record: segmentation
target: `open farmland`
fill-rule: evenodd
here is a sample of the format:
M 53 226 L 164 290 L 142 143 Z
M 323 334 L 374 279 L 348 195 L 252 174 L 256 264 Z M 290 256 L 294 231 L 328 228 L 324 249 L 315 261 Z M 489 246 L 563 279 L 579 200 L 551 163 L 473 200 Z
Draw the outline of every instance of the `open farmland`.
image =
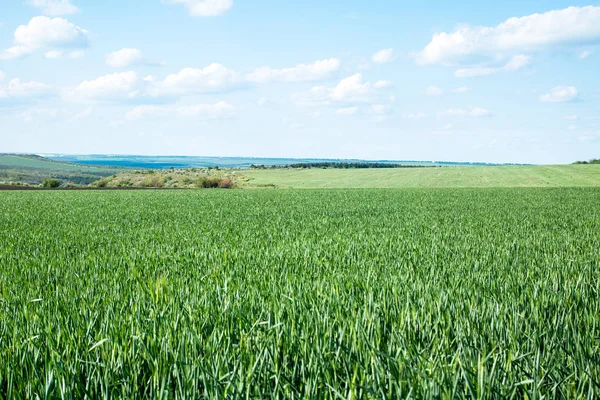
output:
M 383 398 L 428 397 L 597 398 L 600 393 L 600 268 L 600 188 L 545 189 L 321 190 L 302 191 L 4 192 L 0 194 L 0 395 L 5 398 L 201 398 Z
M 600 187 L 600 165 L 559 165 L 541 166 L 465 166 L 434 168 L 355 169 L 261 169 L 242 171 L 247 180 L 246 187 L 264 187 L 268 186 L 282 188 L 439 188 L 464 187 L 483 188 L 506 187 Z

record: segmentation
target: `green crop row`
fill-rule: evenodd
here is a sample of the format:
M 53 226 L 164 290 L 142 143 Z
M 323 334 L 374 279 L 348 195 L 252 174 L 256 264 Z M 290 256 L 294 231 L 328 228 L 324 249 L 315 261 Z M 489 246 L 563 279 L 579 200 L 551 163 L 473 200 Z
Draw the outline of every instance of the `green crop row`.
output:
M 0 398 L 345 398 L 596 398 L 600 397 L 600 189 L 480 189 L 378 190 L 87 192 L 0 192 Z

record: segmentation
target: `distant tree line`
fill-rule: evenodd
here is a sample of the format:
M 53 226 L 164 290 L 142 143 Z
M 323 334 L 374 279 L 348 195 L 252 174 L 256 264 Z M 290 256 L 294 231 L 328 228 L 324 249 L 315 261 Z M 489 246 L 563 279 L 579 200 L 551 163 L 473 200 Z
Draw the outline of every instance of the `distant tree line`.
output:
M 436 165 L 417 165 L 413 164 L 409 165 L 403 164 L 386 163 L 372 162 L 354 162 L 350 163 L 336 162 L 320 162 L 316 163 L 299 163 L 284 165 L 276 165 L 268 166 L 251 164 L 250 169 L 278 169 L 282 168 L 305 169 L 311 169 L 315 168 L 326 169 L 355 169 L 390 168 L 413 168 L 436 167 Z
M 600 159 L 591 159 L 593 160 L 585 161 L 577 161 L 573 164 L 600 164 Z

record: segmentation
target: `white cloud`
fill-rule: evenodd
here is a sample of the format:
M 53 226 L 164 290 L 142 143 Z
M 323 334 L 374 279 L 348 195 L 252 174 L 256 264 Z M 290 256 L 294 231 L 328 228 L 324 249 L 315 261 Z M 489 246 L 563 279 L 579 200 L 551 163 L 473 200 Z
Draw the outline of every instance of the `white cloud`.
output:
M 260 97 L 258 101 L 259 106 L 263 107 L 267 102 L 268 100 L 267 101 L 266 97 Z
M 473 107 L 468 109 L 449 109 L 446 111 L 440 113 L 440 116 L 455 117 L 483 117 L 492 115 L 488 110 L 483 108 L 477 107 Z
M 375 81 L 374 87 L 378 89 L 381 89 L 391 87 L 393 86 L 393 83 L 390 81 L 384 80 L 380 80 L 376 82 Z
M 136 65 L 144 63 L 144 58 L 141 50 L 133 48 L 125 48 L 111 53 L 106 56 L 106 64 L 111 67 L 116 68 L 122 68 Z
M 590 51 L 582 51 L 579 55 L 579 59 L 583 60 L 584 59 L 585 59 L 591 55 L 593 53 Z
M 4 80 L 5 76 L 5 75 L 1 70 L 0 73 L 0 82 L 2 82 Z
M 387 115 L 391 113 L 392 111 L 392 107 L 386 104 L 373 104 L 369 110 L 372 114 L 379 115 Z
M 66 56 L 70 59 L 78 59 L 83 57 L 84 56 L 84 52 L 82 51 L 72 51 Z
M 436 86 L 429 86 L 426 91 L 426 95 L 431 96 L 439 96 L 443 94 L 444 94 L 444 90 Z
M 81 112 L 74 115 L 73 118 L 75 120 L 85 118 L 91 115 L 93 111 L 93 107 L 89 107 L 87 108 Z
M 478 77 L 491 75 L 499 72 L 500 68 L 480 67 L 472 67 L 468 68 L 458 69 L 455 73 L 455 77 L 460 78 Z
M 504 66 L 504 70 L 509 71 L 515 71 L 520 69 L 525 66 L 529 65 L 531 62 L 531 57 L 524 55 L 517 55 L 513 57 L 512 57 L 510 61 Z
M 191 16 L 206 17 L 218 16 L 223 14 L 233 7 L 233 0 L 168 0 L 169 3 L 184 4 Z
M 13 46 L 0 53 L 0 60 L 10 60 L 23 58 L 27 56 L 33 52 L 33 49 L 28 48 L 24 46 Z
M 0 59 L 10 59 L 21 58 L 30 54 L 36 50 L 42 48 L 48 48 L 52 49 L 61 48 L 79 48 L 86 47 L 88 43 L 88 31 L 77 26 L 62 18 L 50 18 L 43 16 L 39 16 L 31 19 L 27 25 L 22 25 L 17 28 L 14 33 L 14 46 L 6 50 L 0 55 Z
M 465 93 L 470 92 L 471 89 L 467 87 L 460 87 L 452 90 L 454 91 L 452 92 L 457 93 Z
M 313 87 L 310 91 L 296 94 L 292 96 L 298 103 L 308 105 L 323 105 L 335 103 L 369 103 L 375 101 L 378 96 L 375 86 L 369 82 L 363 82 L 362 78 L 362 74 L 358 73 L 347 78 L 341 80 L 337 86 L 333 87 L 319 86 Z
M 43 14 L 51 16 L 57 16 L 73 14 L 77 13 L 80 11 L 78 7 L 72 4 L 71 4 L 70 0 L 28 0 L 27 2 L 32 6 L 40 9 Z
M 274 69 L 266 66 L 257 69 L 246 77 L 247 80 L 258 83 L 275 82 L 305 82 L 322 80 L 328 78 L 340 68 L 340 60 L 333 58 L 316 61 L 311 64 L 299 64 L 292 68 Z
M 559 86 L 552 89 L 550 93 L 541 96 L 540 100 L 544 102 L 567 102 L 572 101 L 578 98 L 578 92 L 576 88 L 571 86 Z
M 63 53 L 60 51 L 56 50 L 52 50 L 45 53 L 45 58 L 50 59 L 57 59 L 62 57 Z
M 47 95 L 54 91 L 52 87 L 46 84 L 37 82 L 23 82 L 18 78 L 14 78 L 4 85 L 0 85 L 0 99 L 19 98 L 27 98 L 42 97 Z
M 128 112 L 125 117 L 129 120 L 136 120 L 148 117 L 190 117 L 194 118 L 199 117 L 210 119 L 231 117 L 235 111 L 234 107 L 226 102 L 219 102 L 215 104 L 201 104 L 188 106 L 170 105 L 145 105 L 139 106 Z
M 421 112 L 422 113 L 415 113 L 403 115 L 404 118 L 413 119 L 423 119 L 427 117 L 427 115 L 426 114 Z
M 23 111 L 20 115 L 20 117 L 23 118 L 24 122 L 29 123 L 37 119 L 55 119 L 58 115 L 60 111 L 59 109 L 53 109 L 36 108 Z
M 531 57 L 524 55 L 514 55 L 503 67 L 471 67 L 467 68 L 459 69 L 455 72 L 455 77 L 460 78 L 479 77 L 491 75 L 499 72 L 506 71 L 516 71 L 530 64 L 531 62 Z
M 214 63 L 202 69 L 194 68 L 184 68 L 179 73 L 168 75 L 164 81 L 159 81 L 153 82 L 149 90 L 150 95 L 155 97 L 160 96 L 178 96 L 191 94 L 214 93 L 230 89 L 240 83 L 240 77 L 237 73 L 220 64 Z
M 132 71 L 128 72 L 109 74 L 97 78 L 93 80 L 87 80 L 81 83 L 71 91 L 67 93 L 66 97 L 76 100 L 101 101 L 111 101 L 132 99 L 138 96 L 139 92 L 137 74 Z
M 576 115 L 571 115 L 569 116 L 565 116 L 564 119 L 567 120 L 578 120 L 579 117 Z
M 390 48 L 388 49 L 380 50 L 372 56 L 372 61 L 375 63 L 383 64 L 388 63 L 394 60 L 393 50 L 394 49 Z
M 353 107 L 340 108 L 335 111 L 337 115 L 346 116 L 350 116 L 355 115 L 357 114 L 359 110 L 358 107 L 355 106 Z
M 432 64 L 437 63 L 450 64 L 464 60 L 476 55 L 495 56 L 508 53 L 537 51 L 561 45 L 595 42 L 600 40 L 600 7 L 592 6 L 584 7 L 570 7 L 560 10 L 554 10 L 541 14 L 534 14 L 518 18 L 511 18 L 495 27 L 461 27 L 451 33 L 444 32 L 435 34 L 430 42 L 416 57 L 417 61 L 422 64 Z

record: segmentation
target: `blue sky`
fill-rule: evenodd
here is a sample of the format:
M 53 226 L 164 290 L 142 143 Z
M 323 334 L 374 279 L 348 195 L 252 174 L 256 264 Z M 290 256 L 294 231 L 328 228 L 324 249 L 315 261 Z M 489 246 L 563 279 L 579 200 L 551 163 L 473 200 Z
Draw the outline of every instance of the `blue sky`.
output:
M 1 0 L 0 21 L 0 152 L 295 157 L 311 157 L 549 163 L 566 163 L 600 156 L 600 1 L 440 1 L 414 2 L 379 0 L 146 0 Z

